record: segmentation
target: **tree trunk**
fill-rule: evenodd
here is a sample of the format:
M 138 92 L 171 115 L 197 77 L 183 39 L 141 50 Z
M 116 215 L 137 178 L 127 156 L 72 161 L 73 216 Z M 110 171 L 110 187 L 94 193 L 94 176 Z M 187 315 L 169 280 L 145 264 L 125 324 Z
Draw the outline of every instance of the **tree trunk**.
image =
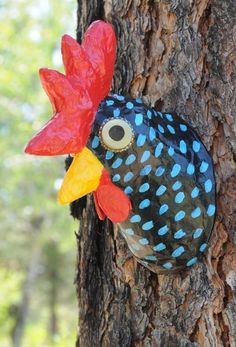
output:
M 128 250 L 125 242 L 109 221 L 102 223 L 97 218 L 91 198 L 87 198 L 87 206 L 83 203 L 83 209 L 78 202 L 72 204 L 72 216 L 82 219 L 78 239 L 78 263 L 77 286 L 79 305 L 79 330 L 77 347 L 93 347 L 102 346 L 121 347 L 132 346 L 159 347 L 236 346 L 236 301 L 235 297 L 236 285 L 236 233 L 235 229 L 236 223 L 236 126 L 235 121 L 236 77 L 235 72 L 236 50 L 236 4 L 234 0 L 155 0 L 103 0 L 80 0 L 78 6 L 78 41 L 92 20 L 103 19 L 112 23 L 116 31 L 118 43 L 117 59 L 112 92 L 142 97 L 145 102 L 161 111 L 176 112 L 195 128 L 213 157 L 216 172 L 218 204 L 218 214 L 210 247 L 204 260 L 184 273 L 165 275 L 156 275 L 137 263 Z

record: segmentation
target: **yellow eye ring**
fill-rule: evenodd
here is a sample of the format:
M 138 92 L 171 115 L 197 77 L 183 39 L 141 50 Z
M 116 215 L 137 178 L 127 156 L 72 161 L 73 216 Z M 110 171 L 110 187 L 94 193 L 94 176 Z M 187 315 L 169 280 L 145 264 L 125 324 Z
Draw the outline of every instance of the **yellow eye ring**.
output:
M 134 132 L 130 123 L 122 118 L 111 118 L 113 119 L 106 120 L 102 125 L 99 132 L 99 137 L 102 144 L 105 148 L 114 152 L 120 152 L 125 150 L 133 143 L 134 133 Z

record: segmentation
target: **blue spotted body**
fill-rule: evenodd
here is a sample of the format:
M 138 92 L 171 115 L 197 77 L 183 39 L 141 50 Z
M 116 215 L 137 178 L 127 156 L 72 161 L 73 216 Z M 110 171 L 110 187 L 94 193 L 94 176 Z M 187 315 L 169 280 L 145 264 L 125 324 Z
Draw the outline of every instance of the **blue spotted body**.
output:
M 132 204 L 132 212 L 127 220 L 119 224 L 120 231 L 126 240 L 129 248 L 140 263 L 157 273 L 179 270 L 194 265 L 207 247 L 215 219 L 215 181 L 212 161 L 206 149 L 198 136 L 189 125 L 176 115 L 159 112 L 144 105 L 141 99 L 129 99 L 119 95 L 114 95 L 106 98 L 101 102 L 96 117 L 88 146 L 96 155 L 110 174 L 112 181 L 128 195 Z M 100 136 L 100 130 L 105 121 L 115 118 L 126 120 L 132 127 L 134 136 L 129 147 L 121 152 L 117 152 L 107 149 L 102 142 Z

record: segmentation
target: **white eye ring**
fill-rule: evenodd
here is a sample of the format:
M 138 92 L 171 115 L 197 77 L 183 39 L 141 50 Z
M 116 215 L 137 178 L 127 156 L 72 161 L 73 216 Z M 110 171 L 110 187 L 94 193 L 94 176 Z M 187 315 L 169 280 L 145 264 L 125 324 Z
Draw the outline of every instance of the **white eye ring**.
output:
M 134 133 L 130 123 L 122 118 L 114 118 L 107 120 L 101 127 L 99 133 L 100 140 L 103 146 L 107 149 L 116 152 L 120 152 L 125 150 L 132 144 L 134 136 Z

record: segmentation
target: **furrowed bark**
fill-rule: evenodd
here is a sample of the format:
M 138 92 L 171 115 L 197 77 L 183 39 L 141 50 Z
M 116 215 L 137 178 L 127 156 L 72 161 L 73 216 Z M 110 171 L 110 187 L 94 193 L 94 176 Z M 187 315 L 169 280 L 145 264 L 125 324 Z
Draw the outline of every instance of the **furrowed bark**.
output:
M 186 272 L 164 276 L 152 273 L 137 263 L 128 250 L 125 242 L 109 221 L 102 223 L 97 218 L 91 197 L 81 206 L 78 201 L 72 205 L 72 215 L 80 219 L 80 230 L 78 236 L 78 271 L 76 280 L 79 305 L 79 329 L 77 347 L 115 346 L 156 347 L 236 346 L 236 301 L 235 297 L 236 279 L 236 212 L 236 91 L 236 76 L 235 72 L 236 50 L 236 3 L 232 0 L 163 0 L 159 1 L 83 0 L 78 3 L 78 41 L 91 22 L 96 19 L 103 19 L 113 24 L 117 34 L 118 46 L 116 68 L 113 83 L 113 92 L 129 94 L 133 97 L 141 96 L 146 103 L 162 111 L 176 112 L 195 128 L 213 157 L 216 172 L 218 213 L 210 247 L 203 261 Z

